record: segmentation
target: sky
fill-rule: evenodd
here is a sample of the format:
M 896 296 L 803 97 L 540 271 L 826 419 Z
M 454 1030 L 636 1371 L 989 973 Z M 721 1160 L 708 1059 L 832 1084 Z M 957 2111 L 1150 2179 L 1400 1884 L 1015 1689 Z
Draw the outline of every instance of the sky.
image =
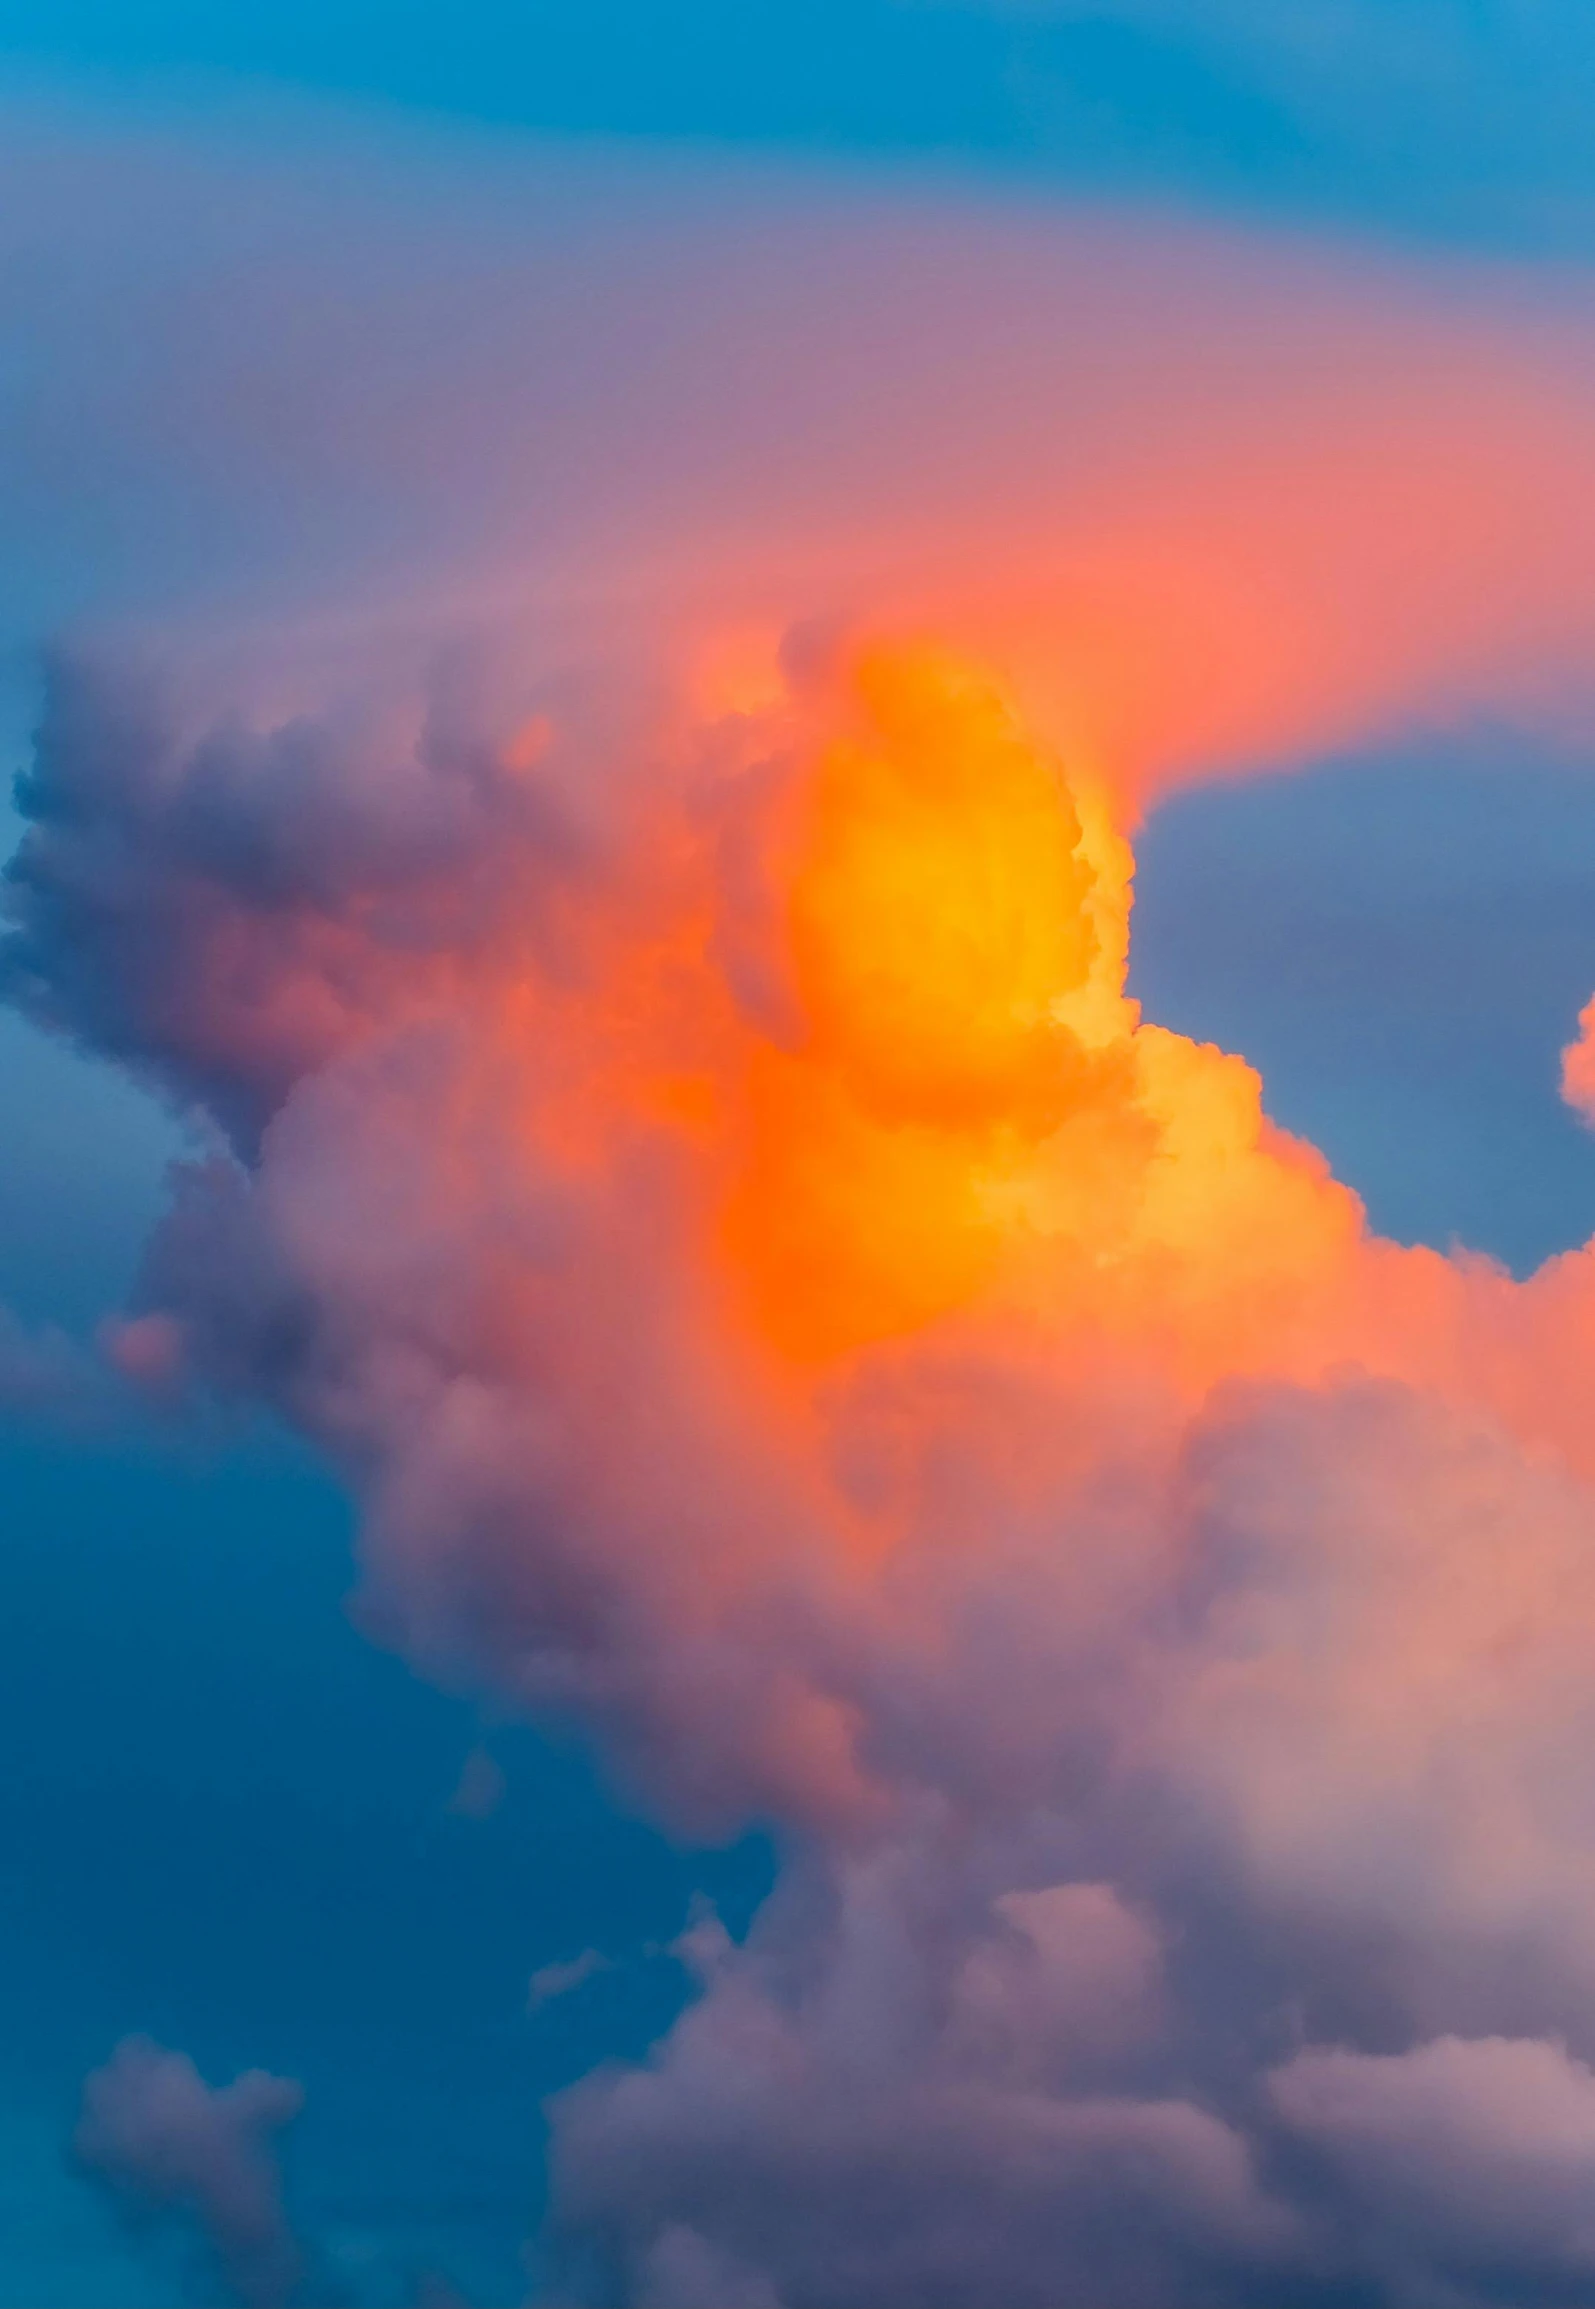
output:
M 238 9 L 0 0 L 0 752 L 13 779 L 0 945 L 0 1705 L 6 1712 L 0 2304 L 444 2304 L 1388 2309 L 1582 2301 L 1595 2280 L 1595 2037 L 1587 2023 L 1595 1835 L 1585 1787 L 1595 1499 L 1585 1376 L 1595 1312 L 1595 944 L 1595 32 L 1572 0 L 844 0 Z

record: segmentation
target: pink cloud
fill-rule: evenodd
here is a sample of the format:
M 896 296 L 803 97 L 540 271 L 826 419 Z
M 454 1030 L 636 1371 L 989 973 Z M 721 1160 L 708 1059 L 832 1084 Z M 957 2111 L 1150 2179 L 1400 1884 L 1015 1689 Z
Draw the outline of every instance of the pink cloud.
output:
M 1562 1052 L 1561 1095 L 1586 1122 L 1595 1124 L 1595 999 L 1580 1013 L 1578 1037 Z
M 1289 2129 L 1324 2154 L 1368 2229 L 1368 2258 L 1406 2284 L 1437 2259 L 1460 2276 L 1531 2262 L 1584 2284 L 1595 2261 L 1595 2225 L 1588 2207 L 1595 2170 L 1595 2073 L 1553 2041 L 1444 2037 L 1402 2054 L 1378 2055 L 1331 2049 L 1303 2051 L 1269 2080 L 1272 2099 Z
M 494 598 L 586 539 L 589 608 L 464 651 L 441 610 L 397 638 L 238 650 L 236 701 L 73 657 L 55 666 L 10 899 L 12 996 L 210 1118 L 214 1152 L 181 1168 L 114 1354 L 132 1375 L 265 1402 L 319 1444 L 361 1499 L 364 1625 L 433 1675 L 506 1707 L 574 1714 L 633 1791 L 687 1832 L 775 1823 L 786 1867 L 743 1948 L 702 1918 L 678 1947 L 697 1994 L 647 2061 L 589 2077 L 554 2104 L 553 2235 L 604 2292 L 637 2300 L 1179 2305 L 1371 2284 L 1388 2298 L 1518 2299 L 1584 2265 L 1576 2227 L 1591 1982 L 1595 1267 L 1585 1246 L 1529 1278 L 1380 1240 L 1322 1159 L 1272 1126 L 1251 1068 L 1144 1020 L 1123 991 L 1136 811 L 1158 785 L 1471 704 L 1576 715 L 1595 615 L 1595 462 L 1582 341 L 1498 294 L 1439 297 L 1333 259 L 1161 228 L 890 211 L 863 220 L 808 288 L 814 217 L 649 242 L 647 393 L 615 350 L 589 272 L 507 257 L 468 350 L 564 314 L 593 368 L 590 394 L 397 398 L 369 420 L 372 467 L 429 472 L 484 524 L 473 572 Z M 291 2255 L 268 2144 L 295 2088 L 257 2077 L 212 2093 L 180 2057 L 135 2045 L 90 2083 L 80 2156 L 205 2227 L 253 2298 L 282 2290 Z M 1476 2195 L 1471 2227 L 1439 2215 L 1450 2173 Z M 1503 2147 L 1490 2095 L 1523 2115 Z
M 790 1867 L 743 1950 L 705 1919 L 680 1947 L 699 1995 L 646 2066 L 589 2078 L 553 2109 L 555 2236 L 640 2298 L 748 2286 L 775 2299 L 1190 2301 L 1364 2268 L 1359 2224 L 1275 2169 L 1294 2040 L 1355 2061 L 1495 2034 L 1595 2058 L 1587 2027 L 1595 1819 L 1584 1797 L 1595 1507 L 1581 1348 L 1595 1314 L 1587 1251 L 1520 1285 L 1486 1263 L 1383 1244 L 1318 1158 L 1271 1129 L 1250 1069 L 1144 1022 L 1122 996 L 1128 853 L 1091 785 L 1071 789 L 983 677 L 939 656 L 827 654 L 804 642 L 756 711 L 525 695 L 441 743 L 432 718 L 390 781 L 369 724 L 111 754 L 132 787 L 107 819 L 92 779 L 39 823 L 18 884 L 22 951 L 40 1002 L 231 1119 L 239 1149 L 181 1170 L 126 1338 L 180 1339 L 191 1382 L 267 1400 L 322 1444 L 363 1497 L 366 1625 L 434 1673 L 512 1704 L 576 1711 L 646 1798 L 687 1828 L 783 1822 Z M 133 2072 L 186 2110 L 168 2195 L 214 2223 L 240 2173 L 267 2195 L 249 2094 L 209 2164 L 215 2100 L 170 2056 L 139 2054 Z M 41 759 L 70 794 L 108 710 L 76 674 Z M 1523 2284 L 1563 2264 L 1529 2218 L 1511 2231 Z M 1392 2159 L 1419 2261 L 1453 2258 Z

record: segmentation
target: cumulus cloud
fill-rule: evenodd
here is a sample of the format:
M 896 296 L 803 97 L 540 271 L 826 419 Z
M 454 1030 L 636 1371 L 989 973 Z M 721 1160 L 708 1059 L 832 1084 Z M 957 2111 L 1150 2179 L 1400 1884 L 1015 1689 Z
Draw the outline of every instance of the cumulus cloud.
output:
M 647 2254 L 638 2295 L 639 2309 L 780 2309 L 779 2300 L 766 2278 L 713 2247 L 688 2226 L 678 2224 L 662 2232 Z
M 555 2104 L 556 2184 L 563 2222 L 621 2291 L 638 2284 L 670 2223 L 683 2217 L 788 2300 L 1061 2303 L 1221 2297 L 1257 2270 L 1289 2271 L 1299 2246 L 1292 2213 L 1269 2199 L 1242 2133 L 1201 2101 L 1153 2083 L 1141 2017 L 1117 2012 L 1127 1965 L 1140 1970 L 1143 1937 L 1123 1919 L 1110 1947 L 1023 1945 L 999 2012 L 992 1975 L 1011 1960 L 1012 1910 L 1112 1914 L 1114 1904 L 1085 1887 L 1010 1896 L 1010 1916 L 957 1926 L 936 1912 L 975 1888 L 926 1843 L 876 1855 L 820 1885 L 788 1886 L 747 1952 L 724 1946 L 693 2006 L 646 2071 L 589 2080 Z M 1093 1984 L 1104 1991 L 1102 2010 L 1087 2005 Z
M 1451 2282 L 1486 2291 L 1502 2268 L 1536 2266 L 1549 2284 L 1588 2285 L 1595 2252 L 1590 2190 L 1595 2179 L 1595 2074 L 1557 2042 L 1443 2037 L 1402 2054 L 1376 2055 L 1337 2049 L 1306 2049 L 1269 2079 L 1272 2101 L 1291 2132 L 1321 2152 L 1363 2232 L 1369 2263 L 1394 2288 L 1422 2287 L 1437 2261 Z
M 447 605 L 344 647 L 322 629 L 209 652 L 188 677 L 82 646 L 52 661 L 0 959 L 8 998 L 202 1118 L 109 1356 L 161 1397 L 263 1401 L 321 1447 L 361 1500 L 362 1624 L 435 1677 L 504 1708 L 576 1716 L 629 1786 L 683 1832 L 774 1824 L 784 1872 L 743 1947 L 702 1917 L 678 1946 L 697 1993 L 647 2061 L 588 2077 L 553 2106 L 553 2239 L 574 2298 L 860 2304 L 1517 2300 L 1571 2281 L 1591 1984 L 1595 1252 L 1573 1248 L 1521 1285 L 1485 1260 L 1383 1242 L 1318 1155 L 1273 1127 L 1252 1068 L 1146 1020 L 1125 993 L 1136 813 L 1160 787 L 1473 701 L 1579 711 L 1595 617 L 1595 451 L 1578 337 L 1207 237 L 874 216 L 836 250 L 811 218 L 728 242 L 698 208 L 696 270 L 660 217 L 645 322 L 605 315 L 596 213 L 577 274 L 497 250 L 493 335 L 426 329 L 436 399 L 370 396 L 356 360 L 324 433 L 427 479 L 483 534 L 483 590 L 545 589 L 585 515 L 587 608 L 461 638 Z M 294 2088 L 253 2078 L 212 2093 L 179 2056 L 136 2045 L 91 2083 L 78 2152 L 93 2169 L 203 2225 L 249 2298 L 293 2282 L 269 2142 Z M 460 342 L 518 381 L 514 414 L 485 388 L 449 413 Z M 576 351 L 562 387 L 514 334 L 520 312 Z M 1541 2111 L 1500 2154 L 1483 2110 L 1493 2088 Z M 1479 2178 L 1471 2230 L 1438 2212 L 1445 2159 Z
M 171 2216 L 194 2225 L 232 2294 L 253 2309 L 272 2309 L 296 2297 L 303 2261 L 283 2204 L 274 2136 L 299 2113 L 303 2095 L 296 2082 L 251 2069 L 221 2088 L 208 2086 L 187 2056 L 137 2036 L 122 2041 L 108 2063 L 87 2078 L 72 2144 L 76 2161 L 134 2215 Z
M 1119 1692 L 1101 1691 L 1090 1744 L 1015 1765 L 1013 1715 L 977 1799 L 954 1779 L 913 1807 L 894 1847 L 862 1863 L 837 1855 L 778 1895 L 743 1950 L 722 1949 L 699 2001 L 642 2074 L 591 2079 L 555 2106 L 559 2204 L 580 2236 L 603 2236 L 614 2268 L 637 2270 L 668 2207 L 733 2247 L 798 2300 L 1235 2300 L 1372 2284 L 1377 2299 L 1514 2300 L 1577 2269 L 1588 2078 L 1562 2041 L 1591 2045 L 1586 2023 L 1590 1829 L 1574 1762 L 1587 1735 L 1582 1635 L 1567 1647 L 1560 1600 L 1587 1584 L 1595 1516 L 1576 1486 L 1493 1436 L 1451 1427 L 1424 1395 L 1353 1384 L 1220 1402 L 1190 1430 L 1149 1539 L 1176 1578 L 1094 1632 Z M 987 1595 L 979 1672 L 940 1696 L 940 1730 L 968 1774 L 1014 1690 L 1077 1676 L 1078 1611 L 994 1638 Z M 1067 1740 L 1080 1699 L 1055 1691 L 1024 1708 L 1037 1744 Z M 986 1555 L 983 1570 L 1015 1616 L 1041 1610 L 1037 1586 Z M 1312 2166 L 1279 2162 L 1279 2126 L 1321 2153 Z M 1057 1546 L 1090 1545 L 1088 1522 L 1062 1509 Z M 1472 2052 L 1449 2031 L 1531 2031 Z M 1297 2038 L 1335 2043 L 1271 2066 Z
M 264 1398 L 320 1443 L 363 1499 L 364 1624 L 436 1675 L 508 1705 L 576 1712 L 646 1799 L 687 1830 L 779 1822 L 788 1864 L 743 1947 L 705 1915 L 678 1946 L 697 1994 L 645 2064 L 600 2070 L 554 2103 L 551 2244 L 575 2298 L 1133 2304 L 1335 2296 L 1511 2301 L 1579 2270 L 1595 1825 L 1581 1760 L 1594 1733 L 1595 1471 L 1585 1378 L 1595 1302 L 1593 1254 L 1573 1250 L 1521 1285 L 1486 1261 L 1384 1243 L 1315 1153 L 1272 1128 L 1245 1063 L 1146 1023 L 1124 993 L 1132 867 L 1124 797 L 1028 729 L 990 674 L 945 650 L 803 631 L 727 700 L 631 670 L 572 684 L 528 668 L 282 729 L 139 739 L 173 720 L 90 668 L 61 666 L 28 797 L 35 821 L 14 875 L 10 984 L 31 1009 L 205 1106 L 231 1142 L 181 1170 L 125 1331 L 162 1387 Z M 208 2223 L 244 2291 L 289 2262 L 265 2137 L 293 2091 L 264 2079 L 209 2093 L 185 2062 L 137 2047 L 95 2083 L 79 2152 Z M 594 1969 L 581 1958 L 532 1984 L 538 2002 Z M 1441 2218 L 1452 2169 L 1471 2211 Z

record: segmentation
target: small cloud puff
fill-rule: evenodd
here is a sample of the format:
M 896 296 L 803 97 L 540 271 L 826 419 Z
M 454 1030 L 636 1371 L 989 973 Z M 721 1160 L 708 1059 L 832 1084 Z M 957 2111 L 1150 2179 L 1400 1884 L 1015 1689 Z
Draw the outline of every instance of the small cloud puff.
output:
M 477 1745 L 467 1754 L 446 1808 L 452 1816 L 479 1821 L 492 1817 L 503 1800 L 507 1781 L 502 1768 L 487 1749 Z
M 566 1996 L 597 1975 L 613 1969 L 613 1962 L 596 1949 L 589 1948 L 573 1959 L 541 1967 L 531 1975 L 528 1993 L 528 2011 L 535 2013 L 546 2005 Z
M 207 2084 L 188 2057 L 141 2035 L 120 2043 L 108 2063 L 88 2076 L 72 2141 L 74 2159 L 132 2214 L 171 2216 L 194 2225 L 231 2292 L 249 2309 L 278 2309 L 295 2297 L 304 2260 L 284 2208 L 274 2137 L 300 2110 L 304 2096 L 298 2082 L 251 2069 L 220 2089 Z
M 1595 996 L 1579 1014 L 1577 1037 L 1562 1052 L 1561 1095 L 1587 1125 L 1595 1128 Z

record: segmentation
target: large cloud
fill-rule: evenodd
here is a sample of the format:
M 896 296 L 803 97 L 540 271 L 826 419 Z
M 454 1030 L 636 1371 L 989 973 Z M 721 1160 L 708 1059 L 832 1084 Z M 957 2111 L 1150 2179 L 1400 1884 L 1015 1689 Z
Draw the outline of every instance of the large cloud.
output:
M 172 706 L 80 662 L 57 668 L 13 890 L 9 982 L 34 1014 L 115 1054 L 213 1118 L 215 1153 L 181 1171 L 117 1355 L 132 1376 L 266 1399 L 322 1443 L 363 1497 L 366 1622 L 437 1675 L 531 1708 L 575 1710 L 664 1816 L 692 1828 L 773 1819 L 788 1866 L 744 1948 L 702 1918 L 682 1946 L 701 1993 L 645 2067 L 590 2077 L 554 2107 L 554 2234 L 569 2287 L 601 2298 L 856 2303 L 1518 2300 L 1574 2281 L 1595 1899 L 1595 1822 L 1583 1770 L 1595 1683 L 1595 1458 L 1587 1402 L 1595 1259 L 1575 1250 L 1531 1278 L 1378 1240 L 1318 1157 L 1268 1124 L 1250 1068 L 1144 1022 L 1122 993 L 1131 888 L 1124 799 L 1029 732 L 990 677 L 942 651 L 806 631 L 768 659 L 685 679 L 442 675 L 366 711 L 186 734 Z M 1498 2071 L 1527 2113 L 1500 2154 L 1482 2108 Z M 1443 2221 L 1444 2169 L 1489 2171 L 1467 2220 Z
M 94 439 L 93 517 L 140 539 L 140 490 L 257 494 L 341 574 L 410 540 L 403 616 L 353 607 L 204 648 L 183 678 L 81 648 L 52 664 L 0 972 L 28 1015 L 152 1081 L 200 1130 L 111 1353 L 135 1382 L 265 1401 L 321 1444 L 362 1499 L 365 1624 L 433 1674 L 512 1706 L 574 1713 L 663 1817 L 690 1830 L 773 1822 L 787 1865 L 744 1948 L 701 1918 L 682 1947 L 701 1993 L 645 2066 L 590 2077 L 554 2108 L 554 2231 L 572 2291 L 649 2303 L 1515 2301 L 1579 2287 L 1595 1831 L 1583 1767 L 1595 1679 L 1595 1252 L 1573 1249 L 1531 1278 L 1381 1240 L 1314 1152 L 1271 1127 L 1251 1068 L 1145 1021 L 1124 994 L 1135 816 L 1169 782 L 1477 704 L 1577 719 L 1595 624 L 1595 457 L 1584 339 L 1517 299 L 1174 228 L 835 200 L 680 179 L 640 215 L 566 156 L 387 239 L 364 213 L 136 146 L 84 173 L 21 142 L 0 167 L 55 183 L 57 209 L 12 202 L 0 251 L 35 281 L 33 373 L 62 380 L 10 433 L 24 534 L 38 474 Z M 235 2182 L 284 2254 L 261 2127 L 283 2101 L 229 2100 L 147 2049 L 95 2085 L 103 2165 L 148 2182 L 146 2107 L 185 2111 L 169 2196 L 222 2231 Z M 126 300 L 105 301 L 103 218 L 114 175 Z M 230 498 L 235 551 L 271 527 Z

